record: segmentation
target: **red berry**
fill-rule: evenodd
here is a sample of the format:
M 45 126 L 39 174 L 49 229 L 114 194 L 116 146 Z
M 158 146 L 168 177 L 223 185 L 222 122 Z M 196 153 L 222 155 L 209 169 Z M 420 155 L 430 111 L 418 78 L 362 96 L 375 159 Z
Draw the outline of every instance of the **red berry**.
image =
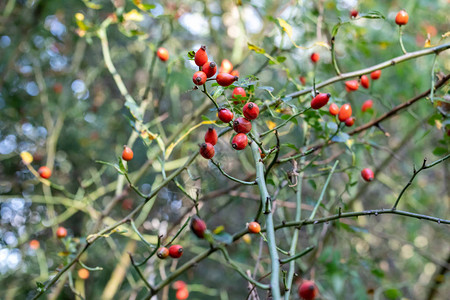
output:
M 184 288 L 178 289 L 176 293 L 176 299 L 179 300 L 183 300 L 188 299 L 189 295 L 189 292 L 187 288 L 185 286 Z
M 202 71 L 206 74 L 207 78 L 209 78 L 215 75 L 217 71 L 217 66 L 215 62 L 206 62 L 202 67 Z
M 344 121 L 351 117 L 352 113 L 352 109 L 350 105 L 351 104 L 343 104 L 339 111 L 338 117 L 341 122 L 346 122 Z
M 219 73 L 230 73 L 232 71 L 233 67 L 232 63 L 229 60 L 225 59 L 223 61 L 222 59 L 220 70 L 219 68 Z
M 236 95 L 237 96 L 240 96 L 245 98 L 246 97 L 246 93 L 244 89 L 241 87 L 235 87 L 232 93 L 232 97 L 233 99 L 237 99 Z M 237 104 L 238 104 L 238 101 L 235 101 L 232 103 Z M 244 101 L 246 100 L 241 100 L 242 103 L 246 102 Z
M 317 53 L 312 53 L 310 58 L 313 63 L 317 63 L 315 62 L 319 61 L 320 55 Z
M 133 158 L 133 154 L 134 156 L 132 149 L 124 145 L 124 150 L 123 148 L 122 156 L 123 160 L 128 161 L 132 160 Z
M 355 121 L 355 118 L 354 117 L 350 117 L 345 120 L 345 125 L 348 127 L 354 126 L 353 125 Z
M 405 25 L 408 23 L 409 17 L 408 13 L 404 10 L 400 10 L 397 14 L 395 20 L 396 24 L 400 26 Z
M 133 207 L 133 200 L 129 198 L 125 198 L 122 202 L 122 209 L 127 210 L 131 210 Z
M 173 245 L 169 247 L 169 255 L 173 258 L 177 258 L 181 257 L 183 253 L 183 249 L 182 246 L 178 245 Z
M 211 159 L 215 154 L 215 150 L 213 145 L 209 143 L 204 143 L 200 145 L 199 153 L 205 158 L 207 159 Z
M 355 91 L 358 90 L 359 84 L 357 80 L 349 80 L 351 81 L 346 81 L 345 84 L 347 92 Z
M 66 237 L 67 235 L 67 230 L 63 227 L 59 227 L 56 232 L 56 236 L 61 239 L 62 238 Z
M 238 70 L 234 70 L 230 72 L 231 75 L 239 77 L 240 74 Z
M 214 146 L 217 142 L 218 141 L 218 137 L 217 133 L 215 129 L 211 127 L 209 127 L 205 135 L 205 142 L 210 144 Z
M 184 281 L 178 280 L 179 281 L 175 281 L 172 285 L 172 287 L 176 290 L 177 290 L 181 289 L 186 288 L 186 283 Z
M 338 114 L 339 112 L 339 108 L 337 104 L 333 103 L 331 103 L 329 109 L 330 114 L 334 116 Z
M 208 61 L 208 57 L 205 50 L 206 50 L 206 46 L 201 46 L 197 52 L 195 54 L 195 58 L 194 58 L 196 66 L 203 66 Z
M 319 109 L 327 104 L 329 99 L 332 96 L 328 93 L 321 93 L 317 95 L 313 98 L 311 102 L 311 107 L 314 109 Z
M 219 73 L 216 78 L 217 83 L 222 86 L 228 86 L 232 84 L 234 82 L 238 80 L 238 77 L 227 73 Z
M 362 75 L 360 80 L 361 84 L 364 88 L 368 89 L 370 85 L 369 79 L 366 75 Z
M 169 58 L 169 54 L 168 50 L 162 47 L 160 47 L 157 51 L 157 55 L 160 60 L 163 61 L 167 61 Z
M 243 133 L 239 133 L 233 137 L 232 142 L 232 147 L 237 150 L 243 150 L 248 144 L 248 140 L 247 136 Z
M 380 78 L 381 74 L 381 70 L 375 70 L 377 71 L 373 71 L 370 75 L 372 80 L 376 80 Z
M 157 251 L 157 257 L 161 259 L 164 259 L 168 257 L 169 255 L 169 249 L 168 249 L 165 247 L 160 247 Z
M 306 84 L 306 80 L 304 76 L 300 76 L 299 79 L 302 85 L 305 85 Z
M 57 94 L 61 94 L 63 90 L 63 85 L 60 83 L 58 82 L 54 84 L 53 87 L 53 91 Z
M 207 76 L 203 71 L 196 71 L 193 76 L 193 80 L 194 84 L 198 85 L 202 85 L 206 82 Z
M 374 174 L 372 170 L 368 168 L 366 168 L 361 171 L 361 175 L 364 180 L 368 182 L 372 181 L 374 178 Z
M 300 298 L 306 300 L 314 300 L 318 293 L 318 290 L 314 282 L 315 281 L 308 280 L 304 280 L 299 287 L 298 292 Z
M 255 103 L 251 102 L 250 102 L 243 106 L 243 113 L 246 119 L 247 118 L 248 120 L 252 120 L 257 118 L 259 114 L 259 108 Z
M 34 239 L 29 242 L 29 247 L 33 250 L 37 250 L 40 246 L 40 242 L 37 240 Z
M 233 113 L 229 110 L 225 108 L 221 108 L 218 113 L 218 117 L 221 121 L 225 123 L 229 123 L 233 118 L 234 117 Z
M 260 232 L 261 231 L 261 227 L 259 223 L 254 221 L 249 223 L 248 223 L 247 227 L 250 233 L 254 233 L 256 234 Z
M 233 129 L 238 133 L 247 133 L 251 131 L 252 127 L 252 126 L 251 122 L 243 117 L 238 117 L 240 118 L 235 119 L 233 123 Z
M 358 11 L 355 9 L 354 9 L 350 11 L 350 17 L 355 18 L 358 16 Z
M 204 238 L 204 234 L 206 230 L 207 229 L 206 224 L 203 220 L 195 216 L 194 216 L 191 222 L 190 228 L 191 226 L 191 231 L 199 238 Z
M 50 169 L 46 166 L 41 166 L 38 170 L 39 175 L 43 178 L 45 179 L 49 179 L 50 178 L 52 173 Z
M 366 100 L 363 104 L 361 109 L 363 113 L 364 112 L 369 109 L 371 109 L 373 105 L 373 101 L 370 99 L 368 100 Z

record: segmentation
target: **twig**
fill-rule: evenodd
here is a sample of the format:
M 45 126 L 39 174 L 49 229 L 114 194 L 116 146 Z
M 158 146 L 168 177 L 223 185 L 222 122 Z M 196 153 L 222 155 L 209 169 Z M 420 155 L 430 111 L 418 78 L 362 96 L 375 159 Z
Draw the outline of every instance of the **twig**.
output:
M 250 182 L 241 180 L 234 177 L 228 174 L 221 168 L 220 163 L 218 163 L 212 159 L 210 161 L 215 165 L 224 176 L 231 180 L 244 185 L 255 185 L 256 183 L 256 181 L 254 181 Z
M 316 213 L 318 208 L 320 205 L 322 201 L 327 187 L 334 172 L 339 162 L 339 160 L 337 160 L 333 166 L 325 183 L 323 187 L 319 198 L 309 218 L 311 220 L 313 219 Z
M 311 246 L 309 247 L 308 247 L 301 252 L 297 254 L 292 256 L 285 259 L 280 260 L 280 264 L 285 264 L 289 262 L 293 261 L 303 256 L 312 251 L 315 247 L 316 246 Z

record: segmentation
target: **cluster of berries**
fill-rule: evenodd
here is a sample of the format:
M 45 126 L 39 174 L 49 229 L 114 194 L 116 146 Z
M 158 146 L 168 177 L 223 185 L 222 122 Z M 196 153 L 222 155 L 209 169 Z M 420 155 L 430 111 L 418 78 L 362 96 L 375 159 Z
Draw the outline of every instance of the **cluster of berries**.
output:
M 350 80 L 345 82 L 345 87 L 347 92 L 350 92 L 358 90 L 360 83 L 364 88 L 368 89 L 370 87 L 370 83 L 369 79 L 366 75 L 362 75 L 359 81 L 357 80 Z M 370 76 L 372 80 L 376 80 L 380 78 L 381 74 L 381 70 L 376 70 L 371 73 Z

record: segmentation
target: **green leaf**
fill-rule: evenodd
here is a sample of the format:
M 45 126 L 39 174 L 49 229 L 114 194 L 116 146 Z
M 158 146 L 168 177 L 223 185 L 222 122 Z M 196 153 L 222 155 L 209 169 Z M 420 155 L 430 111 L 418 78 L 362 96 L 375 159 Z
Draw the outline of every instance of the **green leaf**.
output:
M 445 148 L 441 147 L 437 147 L 432 151 L 433 155 L 438 156 L 442 156 L 448 153 L 449 151 Z
M 375 269 L 375 268 L 371 270 L 371 273 L 377 277 L 380 278 L 384 278 L 385 274 L 384 273 L 381 269 Z
M 270 92 L 270 93 L 274 91 L 274 88 L 270 86 L 261 86 L 257 88 L 260 89 L 265 90 L 269 92 Z
M 291 148 L 295 150 L 298 150 L 297 146 L 293 144 L 289 143 L 284 143 L 286 144 L 281 144 L 281 147 L 287 147 Z
M 123 161 L 120 157 L 118 158 L 120 170 L 124 173 L 128 173 L 128 171 L 123 162 Z
M 225 88 L 221 86 L 219 86 L 214 92 L 212 96 L 215 101 L 223 92 L 224 92 Z
M 39 292 L 44 291 L 45 285 L 41 282 L 37 281 L 36 283 L 37 287 L 37 289 Z
M 314 180 L 310 179 L 309 178 L 308 182 L 315 191 L 317 188 L 317 186 Z
M 120 174 L 124 175 L 124 173 L 121 169 L 117 164 L 115 164 L 108 162 L 97 160 L 95 161 L 98 163 L 108 165 L 114 167 Z
M 337 142 L 344 142 L 349 141 L 347 140 L 351 137 L 346 133 L 342 132 L 339 132 L 337 135 L 332 138 L 332 141 Z
M 276 59 L 279 63 L 281 63 L 285 61 L 286 59 L 286 57 L 282 56 L 277 56 Z
M 194 59 L 195 57 L 195 51 L 189 51 L 187 54 L 189 59 Z
M 384 295 L 389 299 L 398 299 L 402 297 L 402 294 L 400 290 L 393 288 L 391 288 L 384 291 Z

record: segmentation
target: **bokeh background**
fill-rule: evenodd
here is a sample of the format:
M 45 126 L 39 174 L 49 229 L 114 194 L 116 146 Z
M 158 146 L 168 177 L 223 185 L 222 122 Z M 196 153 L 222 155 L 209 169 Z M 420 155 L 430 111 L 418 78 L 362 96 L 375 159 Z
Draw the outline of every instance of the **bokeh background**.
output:
M 429 45 L 448 43 L 449 7 L 449 1 L 362 1 L 350 0 L 328 1 L 211 1 L 141 1 L 116 0 L 112 1 L 4 0 L 0 3 L 0 233 L 0 299 L 27 299 L 37 291 L 36 282 L 44 282 L 71 257 L 95 225 L 99 213 L 125 189 L 124 181 L 114 168 L 101 164 L 97 160 L 114 163 L 134 131 L 132 116 L 124 105 L 124 100 L 107 68 L 96 30 L 107 17 L 114 21 L 107 30 L 111 58 L 130 93 L 138 103 L 149 100 L 143 116 L 151 131 L 160 134 L 164 142 L 176 140 L 197 123 L 216 118 L 213 106 L 202 107 L 209 100 L 199 91 L 192 90 L 192 74 L 197 69 L 186 53 L 206 44 L 209 58 L 219 63 L 225 58 L 231 61 L 252 93 L 253 100 L 262 104 L 303 88 L 298 76 L 304 76 L 308 87 L 335 75 L 329 51 L 317 42 L 329 43 L 333 26 L 341 21 L 348 21 L 351 8 L 363 13 L 376 12 L 386 18 L 376 19 L 361 18 L 340 27 L 336 39 L 337 60 L 343 73 L 365 68 L 402 54 L 398 41 L 398 29 L 393 20 L 398 10 L 405 9 L 410 17 L 403 39 L 408 52 L 423 49 L 430 37 Z M 297 250 L 313 245 L 317 248 L 296 263 L 298 278 L 315 278 L 322 299 L 446 299 L 450 293 L 448 271 L 450 242 L 448 226 L 402 217 L 385 215 L 357 218 L 302 228 Z M 434 104 L 427 97 L 381 124 L 389 136 L 375 128 L 307 157 L 304 173 L 303 188 L 303 216 L 307 217 L 318 198 L 331 166 L 339 159 L 338 171 L 333 176 L 317 216 L 335 214 L 340 206 L 345 211 L 391 207 L 399 193 L 411 177 L 414 163 L 418 167 L 426 157 L 431 162 L 449 153 L 449 85 L 436 92 Z M 91 271 L 88 280 L 78 276 L 79 264 L 52 291 L 48 299 L 75 299 L 73 289 L 88 299 L 140 299 L 145 293 L 144 285 L 130 265 L 126 252 L 132 252 L 140 261 L 148 252 L 138 238 L 119 232 L 98 241 L 82 258 L 89 267 L 102 267 L 103 271 Z M 221 175 L 214 165 L 199 157 L 177 180 L 193 198 L 199 197 L 201 214 L 211 230 L 223 226 L 223 231 L 231 234 L 240 230 L 255 216 L 259 198 L 257 188 L 237 185 Z M 348 102 L 352 104 L 358 127 L 431 87 L 434 56 L 430 55 L 411 60 L 383 70 L 380 80 L 371 82 L 371 89 L 347 93 L 342 81 L 324 88 L 339 105 Z M 179 277 L 189 285 L 190 299 L 246 299 L 247 283 L 216 253 Z M 420 173 L 400 203 L 400 209 L 449 219 L 449 163 L 445 162 Z M 172 182 L 160 192 L 153 206 L 145 208 L 137 219 L 140 230 L 153 244 L 158 234 L 173 234 L 191 211 L 194 203 Z M 310 113 L 280 130 L 281 156 L 303 145 L 302 128 L 309 126 L 309 143 L 327 139 L 331 117 L 324 111 Z M 295 188 L 286 187 L 287 174 L 294 168 L 291 162 L 275 166 L 268 178 L 270 192 L 277 195 L 276 223 L 294 218 Z M 230 255 L 242 268 L 253 270 L 259 255 L 258 279 L 270 270 L 267 247 L 260 248 L 260 238 L 252 235 L 229 246 Z M 158 282 L 178 266 L 209 246 L 188 231 L 181 234 L 179 241 L 186 250 L 181 261 L 160 261 L 153 259 L 142 269 L 150 281 Z M 216 158 L 227 172 L 241 179 L 250 178 L 254 172 L 250 149 L 237 153 L 230 146 L 228 133 L 218 141 Z M 208 125 L 202 125 L 191 132 L 174 149 L 164 168 L 168 173 L 182 165 L 188 155 L 196 151 Z M 272 122 L 278 124 L 296 107 L 300 109 L 309 106 L 310 94 L 286 102 L 262 114 L 254 126 L 260 132 L 266 131 Z M 133 146 L 135 157 L 129 164 L 129 172 L 137 172 L 159 149 L 157 143 L 138 136 Z M 32 168 L 48 165 L 53 169 L 52 182 L 63 188 L 51 189 L 42 184 L 22 161 L 20 153 L 25 151 L 33 154 Z M 123 196 L 103 221 L 108 224 L 127 215 L 142 200 L 131 191 Z M 136 185 L 145 194 L 162 181 L 161 162 L 154 158 Z M 434 68 L 437 78 L 450 71 L 450 58 L 447 50 L 438 56 Z M 276 231 L 279 248 L 288 249 L 292 233 L 291 229 Z M 376 170 L 376 179 L 368 185 L 358 174 L 365 166 Z M 170 58 L 166 63 L 155 59 L 155 52 L 160 45 L 169 50 Z M 60 241 L 54 235 L 59 225 L 68 228 L 70 238 Z M 261 48 L 278 62 L 270 64 L 267 56 L 249 49 L 248 42 Z M 361 113 L 361 105 L 366 99 L 374 99 L 373 111 Z M 278 18 L 285 20 L 292 28 L 292 41 L 280 26 Z M 158 295 L 163 299 L 175 299 L 175 289 L 169 287 Z M 309 58 L 313 51 L 320 54 L 320 61 L 315 69 Z M 277 142 L 272 134 L 263 141 L 268 148 Z M 231 89 L 217 100 L 223 105 L 231 95 Z M 30 245 L 31 240 L 38 240 L 41 246 L 34 250 Z

